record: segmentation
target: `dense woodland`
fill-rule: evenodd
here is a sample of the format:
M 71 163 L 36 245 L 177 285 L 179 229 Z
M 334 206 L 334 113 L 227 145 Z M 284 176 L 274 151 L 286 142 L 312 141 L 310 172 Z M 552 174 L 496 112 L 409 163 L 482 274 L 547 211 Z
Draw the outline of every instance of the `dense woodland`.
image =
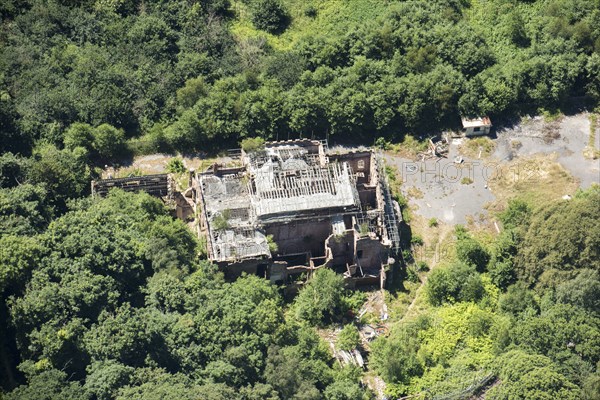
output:
M 594 106 L 600 98 L 600 4 L 598 0 L 447 0 L 425 1 L 357 0 L 344 2 L 281 0 L 3 0 L 0 11 L 0 399 L 370 399 L 374 394 L 361 383 L 362 370 L 338 365 L 316 330 L 346 323 L 336 345 L 347 350 L 357 346 L 357 331 L 348 317 L 364 302 L 365 293 L 345 291 L 341 277 L 323 270 L 294 298 L 284 297 L 281 289 L 250 275 L 229 283 L 203 256 L 202 245 L 183 223 L 174 219 L 161 202 L 146 195 L 114 192 L 105 199 L 89 199 L 89 185 L 99 166 L 155 151 L 214 152 L 237 145 L 245 136 L 272 139 L 307 136 L 372 144 L 377 137 L 399 142 L 407 133 L 430 134 L 456 126 L 460 114 L 509 118 L 525 112 L 566 109 L 576 100 Z M 368 373 L 384 378 L 389 396 L 420 395 L 423 399 L 457 395 L 472 383 L 489 384 L 487 399 L 599 399 L 600 387 L 600 191 L 594 187 L 567 200 L 540 205 L 516 199 L 500 215 L 503 233 L 490 239 L 457 226 L 455 253 L 444 265 L 432 271 L 425 287 L 427 308 L 417 319 L 392 325 L 389 335 L 372 342 Z

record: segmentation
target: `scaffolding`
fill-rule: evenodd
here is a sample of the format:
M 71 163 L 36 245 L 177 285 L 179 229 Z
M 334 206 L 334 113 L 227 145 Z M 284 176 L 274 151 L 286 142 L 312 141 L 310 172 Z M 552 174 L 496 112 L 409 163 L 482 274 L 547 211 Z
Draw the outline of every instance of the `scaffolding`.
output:
M 388 236 L 388 237 L 392 244 L 390 251 L 394 255 L 398 255 L 401 249 L 400 240 L 399 225 L 393 199 L 389 187 L 383 158 L 378 154 L 376 160 L 378 173 L 384 201 L 383 214 L 384 222 Z

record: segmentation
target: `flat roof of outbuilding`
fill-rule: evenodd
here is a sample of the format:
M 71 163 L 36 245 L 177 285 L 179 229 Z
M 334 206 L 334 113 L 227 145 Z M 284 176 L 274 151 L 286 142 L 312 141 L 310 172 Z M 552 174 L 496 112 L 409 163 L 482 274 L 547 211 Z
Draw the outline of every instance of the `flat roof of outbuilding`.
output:
M 486 116 L 482 117 L 480 117 L 471 119 L 465 118 L 461 118 L 462 124 L 464 128 L 472 127 L 491 126 L 492 124 L 490 118 Z

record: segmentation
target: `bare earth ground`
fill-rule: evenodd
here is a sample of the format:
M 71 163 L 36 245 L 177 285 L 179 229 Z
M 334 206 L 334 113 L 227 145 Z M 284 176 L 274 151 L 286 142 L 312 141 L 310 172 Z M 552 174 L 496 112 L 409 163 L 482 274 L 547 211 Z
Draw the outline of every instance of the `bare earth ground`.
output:
M 455 139 L 451 145 L 448 158 L 425 160 L 416 160 L 387 153 L 386 161 L 397 168 L 402 180 L 402 191 L 409 199 L 414 212 L 426 218 L 435 218 L 448 224 L 484 224 L 489 208 L 496 208 L 510 197 L 535 189 L 543 189 L 554 197 L 572 194 L 578 187 L 587 188 L 594 183 L 600 183 L 600 160 L 585 159 L 583 152 L 589 142 L 590 126 L 589 115 L 585 113 L 564 117 L 557 121 L 547 122 L 538 117 L 526 119 L 520 124 L 513 127 L 500 129 L 494 142 L 495 150 L 488 156 L 459 151 L 461 146 L 469 139 Z M 454 158 L 461 153 L 464 163 L 454 164 Z M 596 142 L 600 142 L 600 135 L 596 134 Z M 595 144 L 600 149 L 600 143 Z
M 111 167 L 106 168 L 103 172 L 102 177 L 104 179 L 108 178 L 109 174 L 113 177 L 125 177 L 129 175 L 145 175 L 167 173 L 166 168 L 168 161 L 177 156 L 168 154 L 153 154 L 149 155 L 135 157 L 129 164 L 124 166 L 115 168 Z M 202 171 L 215 162 L 228 164 L 233 160 L 227 157 L 210 158 L 199 156 L 187 156 L 183 157 L 179 156 L 187 169 L 193 168 L 197 171 Z

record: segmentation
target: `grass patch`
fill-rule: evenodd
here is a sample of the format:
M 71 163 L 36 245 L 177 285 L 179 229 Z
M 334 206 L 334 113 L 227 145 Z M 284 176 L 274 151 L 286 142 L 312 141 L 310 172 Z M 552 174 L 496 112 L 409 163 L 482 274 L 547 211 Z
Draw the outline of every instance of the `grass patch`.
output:
M 428 141 L 426 140 L 420 141 L 412 135 L 406 135 L 400 143 L 390 145 L 390 150 L 395 153 L 404 157 L 410 158 L 415 157 L 421 152 L 427 151 L 428 147 Z
M 596 146 L 596 133 L 598 126 L 598 114 L 591 113 L 589 117 L 590 123 L 590 128 L 588 145 L 586 147 L 583 152 L 585 158 L 592 159 L 596 159 L 600 158 L 600 150 Z
M 495 148 L 495 144 L 493 140 L 488 137 L 483 136 L 483 137 L 468 139 L 461 145 L 459 149 L 463 155 L 473 158 L 486 158 L 490 156 L 493 152 Z
M 409 196 L 416 199 L 420 199 L 424 196 L 423 192 L 419 189 L 413 186 L 414 187 L 409 188 L 407 193 L 408 193 Z
M 473 182 L 473 180 L 471 178 L 467 177 L 463 177 L 461 180 L 461 184 L 468 185 L 472 184 Z
M 375 19 L 386 11 L 390 2 L 381 0 L 281 0 L 291 19 L 290 24 L 285 31 L 278 35 L 275 35 L 256 29 L 251 22 L 251 12 L 248 7 L 239 0 L 233 0 L 231 8 L 237 17 L 231 27 L 232 34 L 239 40 L 255 38 L 264 38 L 273 49 L 285 51 L 292 49 L 304 38 L 312 36 L 337 37 L 344 35 L 356 25 Z
M 491 205 L 492 210 L 503 209 L 509 199 L 516 197 L 521 198 L 529 204 L 542 205 L 550 201 L 559 199 L 566 194 L 573 194 L 578 186 L 576 181 L 561 165 L 556 162 L 552 156 L 540 156 L 532 158 L 517 160 L 497 170 L 488 182 L 491 189 L 497 198 L 496 202 Z

